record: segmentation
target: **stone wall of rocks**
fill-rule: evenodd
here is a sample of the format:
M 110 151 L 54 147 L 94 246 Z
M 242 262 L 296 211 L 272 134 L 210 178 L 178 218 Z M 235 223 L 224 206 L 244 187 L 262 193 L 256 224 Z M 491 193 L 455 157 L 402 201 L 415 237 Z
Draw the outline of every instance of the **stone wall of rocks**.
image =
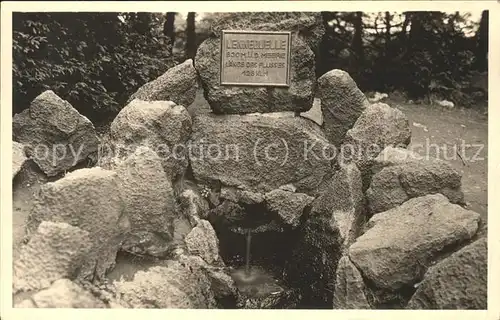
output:
M 99 138 L 92 123 L 50 90 L 34 99 L 29 109 L 13 118 L 13 180 L 23 180 L 35 163 L 43 177 L 26 221 L 26 232 L 14 260 L 14 301 L 17 307 L 172 308 L 289 308 L 298 307 L 343 309 L 364 308 L 486 308 L 486 239 L 475 236 L 482 223 L 478 214 L 465 208 L 459 173 L 439 159 L 422 159 L 407 149 L 412 133 L 404 113 L 384 103 L 370 104 L 349 75 L 341 70 L 331 70 L 316 80 L 314 74 L 315 52 L 324 30 L 318 13 L 284 13 L 254 14 L 231 13 L 214 22 L 211 36 L 200 46 L 194 61 L 188 60 L 137 90 L 111 124 L 110 133 Z M 220 30 L 232 28 L 258 30 L 292 30 L 292 80 L 289 88 L 221 87 L 218 83 Z M 254 248 L 256 259 L 262 258 L 292 289 L 279 291 L 278 295 L 253 299 L 240 292 L 229 273 L 228 257 L 224 249 L 236 244 L 250 228 L 257 242 L 270 244 Z M 151 260 L 155 265 L 128 278 L 112 282 L 107 278 L 120 252 Z M 200 85 L 213 113 L 190 116 L 186 109 Z M 316 123 L 298 114 L 312 108 L 314 99 L 324 118 Z M 261 152 L 273 144 L 272 156 Z M 40 145 L 51 151 L 46 155 L 40 153 Z

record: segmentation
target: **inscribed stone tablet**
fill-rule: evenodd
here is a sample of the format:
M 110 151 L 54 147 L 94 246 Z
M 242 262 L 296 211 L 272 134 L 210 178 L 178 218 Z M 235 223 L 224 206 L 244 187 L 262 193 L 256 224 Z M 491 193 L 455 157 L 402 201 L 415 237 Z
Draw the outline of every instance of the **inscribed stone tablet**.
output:
M 275 86 L 285 87 L 289 85 L 290 49 L 291 32 L 244 31 L 234 31 L 228 30 L 222 32 L 221 61 L 221 85 Z

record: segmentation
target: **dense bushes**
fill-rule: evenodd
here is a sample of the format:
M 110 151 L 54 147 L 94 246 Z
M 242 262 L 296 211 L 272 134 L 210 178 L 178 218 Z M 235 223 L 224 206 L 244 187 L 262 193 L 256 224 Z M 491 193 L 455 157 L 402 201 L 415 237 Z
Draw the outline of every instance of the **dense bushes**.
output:
M 195 27 L 196 33 L 189 33 L 186 22 L 178 16 L 170 15 L 176 22 L 176 30 L 170 30 L 174 25 L 172 19 L 167 25 L 164 13 L 13 13 L 13 111 L 17 113 L 27 107 L 30 101 L 44 90 L 51 89 L 74 106 L 93 121 L 104 120 L 116 113 L 137 88 L 161 74 L 174 64 L 185 60 L 186 35 L 190 34 L 198 45 L 208 36 L 211 22 L 218 13 L 201 13 Z M 406 92 L 412 99 L 432 95 L 451 100 L 463 106 L 472 105 L 474 94 L 469 89 L 472 76 L 479 71 L 487 71 L 488 15 L 484 12 L 479 23 L 470 19 L 466 14 L 423 11 L 398 13 L 322 12 L 326 33 L 320 46 L 317 69 L 318 76 L 331 69 L 338 68 L 348 71 L 363 91 L 380 91 L 389 92 L 396 90 Z M 175 38 L 174 51 L 170 41 Z M 471 36 L 470 30 L 476 30 L 476 34 Z
M 154 15 L 147 13 L 141 14 L 129 13 L 125 14 L 115 13 L 15 13 L 13 19 L 13 112 L 18 112 L 27 107 L 32 99 L 43 91 L 49 89 L 68 101 L 83 114 L 94 121 L 103 120 L 117 112 L 123 105 L 129 96 L 136 91 L 139 86 L 158 76 L 172 66 L 168 41 L 154 28 L 156 24 Z
M 481 26 L 477 29 L 477 22 L 471 20 L 468 14 L 458 12 L 451 14 L 440 12 L 423 11 L 398 14 L 388 12 L 368 15 L 352 12 L 323 12 L 327 32 L 323 40 L 321 60 L 318 75 L 335 68 L 347 70 L 365 92 L 373 90 L 388 92 L 395 90 L 405 91 L 410 98 L 420 98 L 431 95 L 452 100 L 456 103 L 466 106 L 472 103 L 473 96 L 468 91 L 473 71 L 487 71 L 487 42 L 480 40 L 488 37 L 487 14 L 482 17 Z M 356 40 L 361 36 L 362 40 L 361 46 Z

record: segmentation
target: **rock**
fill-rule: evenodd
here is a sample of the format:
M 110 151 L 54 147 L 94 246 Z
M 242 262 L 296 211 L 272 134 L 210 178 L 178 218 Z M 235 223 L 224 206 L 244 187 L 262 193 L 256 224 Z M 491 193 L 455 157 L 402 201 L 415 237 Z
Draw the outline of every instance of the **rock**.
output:
M 184 62 L 167 70 L 164 74 L 152 81 L 145 84 L 135 93 L 129 98 L 128 103 L 135 99 L 147 101 L 173 101 L 175 104 L 183 106 L 187 108 L 194 101 L 198 87 L 198 81 L 196 71 L 194 68 L 192 59 L 189 59 Z
M 313 103 L 315 84 L 315 55 L 309 43 L 315 46 L 319 43 L 318 33 L 322 34 L 325 30 L 315 32 L 322 28 L 321 18 L 318 13 L 314 14 L 302 13 L 267 13 L 265 21 L 254 13 L 239 13 L 227 13 L 212 23 L 212 35 L 199 46 L 195 59 L 195 67 L 200 77 L 205 93 L 205 97 L 214 113 L 221 114 L 237 114 L 258 112 L 262 113 L 284 111 L 305 112 L 311 108 Z M 246 30 L 287 31 L 293 30 L 291 42 L 290 72 L 289 76 L 290 82 L 289 87 L 239 86 L 220 86 L 221 36 L 221 30 L 245 30 L 233 28 L 245 28 Z
M 374 283 L 377 287 L 394 291 L 406 286 L 410 286 L 421 280 L 428 265 L 441 254 L 444 248 L 459 244 L 473 237 L 477 233 L 480 215 L 456 205 L 450 203 L 446 197 L 440 194 L 436 194 L 410 199 L 400 206 L 373 216 L 368 223 L 369 229 L 352 244 L 349 249 L 349 256 L 351 260 L 360 270 L 364 276 Z
M 313 203 L 311 213 L 314 216 L 320 215 L 330 218 L 332 223 L 338 228 L 341 242 L 346 249 L 355 239 L 359 232 L 360 226 L 364 219 L 364 197 L 362 187 L 361 174 L 355 164 L 348 164 L 346 165 L 341 165 L 340 169 L 331 179 L 326 185 L 325 189 L 317 199 Z
M 167 259 L 173 256 L 173 251 L 179 246 L 173 239 L 172 234 L 150 231 L 136 230 L 136 231 L 127 233 L 126 238 L 121 242 L 120 251 L 129 253 L 140 258 L 149 259 L 154 261 L 154 258 L 163 259 Z
M 26 145 L 26 152 L 48 176 L 55 176 L 70 169 L 93 154 L 97 152 L 99 141 L 94 126 L 86 117 L 82 115 L 67 102 L 59 97 L 52 91 L 48 90 L 36 97 L 31 103 L 29 108 L 13 116 L 13 140 Z
M 346 133 L 344 141 L 341 147 L 341 154 L 339 157 L 339 161 L 344 163 L 352 161 L 356 163 L 362 175 L 364 189 L 368 187 L 370 175 L 370 169 L 373 164 L 373 159 L 376 158 L 381 151 L 388 146 L 405 147 L 409 144 L 411 137 L 411 130 L 406 116 L 399 110 L 382 103 L 379 103 L 368 106 L 357 120 L 352 128 Z
M 32 300 L 30 299 L 25 299 L 27 300 L 22 300 L 22 301 L 16 304 L 15 302 L 14 307 L 15 308 L 36 308 L 36 306 Z
M 382 100 L 388 98 L 388 94 L 386 93 L 375 92 L 373 97 L 368 99 L 372 103 L 380 102 Z
M 296 229 L 299 224 L 305 208 L 314 200 L 314 198 L 305 194 L 286 191 L 280 189 L 276 189 L 265 194 L 266 207 L 268 211 L 278 215 L 282 223 Z
M 320 12 L 315 12 L 231 12 L 220 15 L 211 25 L 213 38 L 201 45 L 195 60 L 195 65 L 202 79 L 207 79 L 208 86 L 215 93 L 207 95 L 213 110 L 221 109 L 220 105 L 230 109 L 231 113 L 242 113 L 244 109 L 254 109 L 247 112 L 262 112 L 290 110 L 299 111 L 306 111 L 311 109 L 313 88 L 315 82 L 314 67 L 314 52 L 318 51 L 319 44 L 325 31 Z M 219 62 L 220 38 L 222 30 L 293 31 L 291 71 L 291 85 L 289 89 L 277 88 L 250 88 L 243 90 L 233 87 L 229 90 L 218 87 Z
M 174 242 L 180 244 L 178 245 L 183 245 L 186 237 L 191 231 L 193 227 L 197 225 L 199 221 L 199 219 L 195 220 L 195 222 L 191 223 L 189 219 L 183 216 L 178 216 L 174 218 L 173 227 L 173 240 Z
M 214 295 L 211 289 L 211 282 L 206 273 L 203 266 L 205 262 L 188 257 L 179 261 L 167 260 L 164 266 L 155 266 L 150 268 L 146 271 L 138 271 L 134 276 L 133 281 L 118 281 L 114 282 L 118 294 L 123 300 L 134 308 L 152 308 L 203 309 L 214 308 L 216 304 Z
M 293 244 L 290 262 L 286 267 L 286 273 L 287 279 L 292 287 L 299 289 L 302 295 L 302 305 L 306 305 L 309 308 L 332 308 L 334 287 L 335 283 L 337 264 L 340 258 L 342 252 L 338 229 L 327 217 L 315 216 L 308 219 L 301 227 L 299 231 L 297 242 Z
M 38 227 L 42 221 L 65 222 L 88 232 L 92 243 L 92 248 L 80 270 L 79 277 L 83 279 L 102 278 L 108 269 L 114 266 L 117 251 L 125 233 L 129 231 L 130 225 L 128 218 L 124 213 L 124 203 L 119 193 L 117 173 L 97 167 L 86 169 L 80 169 L 67 174 L 64 178 L 43 185 L 36 199 L 28 220 L 28 231 L 31 235 Z
M 89 233 L 66 223 L 56 223 L 44 221 L 39 226 L 36 232 L 31 238 L 29 242 L 21 249 L 19 259 L 14 261 L 14 273 L 13 288 L 14 292 L 35 290 L 48 288 L 55 280 L 66 278 L 73 278 L 84 261 L 91 248 L 92 244 L 89 237 Z
M 292 192 L 296 192 L 297 191 L 296 187 L 292 184 L 286 184 L 288 185 L 283 185 L 278 188 L 281 190 Z
M 222 271 L 215 270 L 211 268 L 207 270 L 208 272 L 208 276 L 211 282 L 211 290 L 214 294 L 216 300 L 217 300 L 219 307 L 225 309 L 229 308 L 233 308 L 236 303 L 238 292 L 234 281 L 230 275 Z
M 211 224 L 206 220 L 201 219 L 196 227 L 193 228 L 190 233 L 186 236 L 185 241 L 187 248 L 190 253 L 194 255 L 198 255 L 203 258 L 206 262 L 210 264 L 219 260 L 219 242 L 216 234 Z
M 321 76 L 318 80 L 318 85 L 317 94 L 321 101 L 321 108 L 324 119 L 324 126 L 325 135 L 331 143 L 338 147 L 340 146 L 348 130 L 352 128 L 357 120 L 365 109 L 369 106 L 369 102 L 348 73 L 342 70 L 334 69 Z
M 67 279 L 61 279 L 54 282 L 50 288 L 43 290 L 32 295 L 30 299 L 23 301 L 14 307 L 43 308 L 105 308 L 106 305 L 90 293 L 84 290 L 78 285 Z
M 487 246 L 487 238 L 484 237 L 459 250 L 429 269 L 420 285 L 408 304 L 408 309 L 479 309 L 483 310 L 487 309 L 487 284 L 488 276 L 487 267 L 488 263 Z
M 110 126 L 110 148 L 113 148 L 112 155 L 113 159 L 122 159 L 135 152 L 138 146 L 147 146 L 153 151 L 157 153 L 162 160 L 163 167 L 171 181 L 183 174 L 188 164 L 188 160 L 185 143 L 188 139 L 191 132 L 191 119 L 187 111 L 184 107 L 168 101 L 157 101 L 149 102 L 135 99 L 122 109 Z
M 20 143 L 13 141 L 12 144 L 12 177 L 13 179 L 16 175 L 21 169 L 24 164 L 28 159 L 26 156 L 24 149 L 24 145 Z
M 217 228 L 226 229 L 230 229 L 233 227 L 239 226 L 245 221 L 246 213 L 244 208 L 240 205 L 231 201 L 227 200 L 223 200 L 220 205 L 208 211 L 208 219 L 212 225 Z
M 411 198 L 438 193 L 445 195 L 453 203 L 464 204 L 464 197 L 461 187 L 461 175 L 448 163 L 438 159 L 428 159 L 417 161 L 412 156 L 406 163 L 399 161 L 402 164 L 390 166 L 386 166 L 374 175 L 369 188 L 366 193 L 371 214 L 386 211 L 399 205 Z
M 252 204 L 259 204 L 263 202 L 264 200 L 264 196 L 260 193 L 256 193 L 249 191 L 244 190 L 240 190 L 237 192 L 237 196 L 238 202 L 245 204 L 251 205 Z
M 209 185 L 219 180 L 223 186 L 229 186 L 256 193 L 266 193 L 287 184 L 295 184 L 298 192 L 306 193 L 315 187 L 327 172 L 331 171 L 331 163 L 335 155 L 333 148 L 324 137 L 320 130 L 307 120 L 300 117 L 252 115 L 228 115 L 220 116 L 200 115 L 194 119 L 190 157 L 191 165 L 196 179 Z
M 373 214 L 391 209 L 400 205 L 410 199 L 401 184 L 400 177 L 403 170 L 400 166 L 395 166 L 393 167 L 388 167 L 384 169 L 379 173 L 373 177 L 370 186 L 366 192 L 368 207 L 371 214 Z
M 264 200 L 264 195 L 260 193 L 250 192 L 251 191 L 242 190 L 231 187 L 221 187 L 220 198 L 225 200 L 229 200 L 235 203 L 248 204 L 246 205 L 261 204 Z
M 437 159 L 432 158 L 428 157 L 426 158 L 410 150 L 402 148 L 396 147 L 388 146 L 375 158 L 373 159 L 372 172 L 373 176 L 384 168 L 388 166 L 393 166 L 397 165 L 406 164 L 410 162 L 419 162 L 425 160 L 432 161 Z
M 115 168 L 120 194 L 125 203 L 124 214 L 128 216 L 131 224 L 131 232 L 140 231 L 149 231 L 163 233 L 170 233 L 173 221 L 176 214 L 175 203 L 172 186 L 162 166 L 162 159 L 153 151 L 147 147 L 140 146 L 132 154 Z
M 33 206 L 35 197 L 38 193 L 41 186 L 46 183 L 49 179 L 45 174 L 32 159 L 26 161 L 12 181 L 12 224 L 13 246 L 13 260 L 15 260 L 19 257 L 20 249 L 26 241 L 26 223 Z
M 416 197 L 434 193 L 440 193 L 448 197 L 451 203 L 465 204 L 464 197 L 461 188 L 461 176 L 459 172 L 453 168 L 450 164 L 443 161 L 436 161 L 427 164 L 421 163 L 415 163 L 406 165 L 403 167 L 403 171 L 400 177 L 403 186 L 409 197 Z
M 318 98 L 314 98 L 313 103 L 313 105 L 311 109 L 305 112 L 300 113 L 300 116 L 311 120 L 315 122 L 318 126 L 323 126 L 324 120 L 321 107 L 321 100 Z
M 196 226 L 198 218 L 204 219 L 208 218 L 209 204 L 207 200 L 201 196 L 199 189 L 194 183 L 190 182 L 188 187 L 182 188 L 177 198 L 179 205 L 179 210 L 183 216 L 187 218 L 192 226 Z
M 453 106 L 455 106 L 453 102 L 446 100 L 441 100 L 439 101 L 438 99 L 437 104 L 443 107 L 450 108 L 450 109 L 455 107 Z
M 344 255 L 339 261 L 336 273 L 335 290 L 333 300 L 333 309 L 372 309 L 365 294 L 366 287 L 363 281 L 361 274 L 354 264 L 350 260 L 348 256 Z
M 222 30 L 235 30 L 288 31 L 292 30 L 296 31 L 307 39 L 309 46 L 314 50 L 318 47 L 325 32 L 322 20 L 322 15 L 318 12 L 229 12 L 218 15 L 211 25 L 211 32 L 218 36 L 220 36 Z

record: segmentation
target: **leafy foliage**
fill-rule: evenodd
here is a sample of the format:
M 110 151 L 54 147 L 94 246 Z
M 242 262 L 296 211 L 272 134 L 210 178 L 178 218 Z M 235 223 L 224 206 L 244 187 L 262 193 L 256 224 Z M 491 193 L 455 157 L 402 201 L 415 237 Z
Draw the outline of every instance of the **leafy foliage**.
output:
M 13 13 L 13 64 L 14 113 L 19 112 L 27 107 L 32 99 L 45 90 L 51 89 L 93 121 L 104 120 L 115 114 L 141 85 L 159 76 L 174 64 L 185 60 L 187 38 L 191 37 L 190 56 L 200 43 L 210 35 L 210 25 L 219 13 L 203 13 L 195 25 L 195 34 L 188 26 L 186 16 L 170 13 L 171 22 L 166 24 L 168 13 L 88 13 L 84 12 L 66 13 Z M 403 91 L 413 98 L 435 95 L 463 105 L 472 104 L 473 95 L 469 89 L 476 71 L 487 71 L 488 12 L 483 13 L 480 24 L 471 20 L 468 14 L 436 12 L 396 12 L 367 13 L 357 12 L 322 12 L 326 33 L 321 43 L 317 67 L 318 76 L 332 69 L 338 68 L 348 71 L 364 91 L 376 90 L 388 92 L 395 90 Z M 468 36 L 468 32 L 478 29 L 475 37 Z
M 170 45 L 159 30 L 154 29 L 157 17 L 149 13 L 15 13 L 13 19 L 13 112 L 19 112 L 27 107 L 32 99 L 45 90 L 51 89 L 64 99 L 68 100 L 74 107 L 93 121 L 102 120 L 115 114 L 132 94 L 143 84 L 165 72 L 172 64 L 168 49 Z
M 452 100 L 463 105 L 472 104 L 471 97 L 465 93 L 475 66 L 483 57 L 477 54 L 478 36 L 471 37 L 467 34 L 478 26 L 471 20 L 468 14 L 436 12 L 407 12 L 400 14 L 385 12 L 363 16 L 363 24 L 356 26 L 356 12 L 323 12 L 327 32 L 322 42 L 322 56 L 319 75 L 331 69 L 338 68 L 348 71 L 364 91 L 372 90 L 387 91 L 400 90 L 406 92 L 412 99 L 432 95 Z M 363 46 L 356 45 L 355 38 L 358 29 L 363 34 Z M 393 21 L 400 20 L 399 24 Z

